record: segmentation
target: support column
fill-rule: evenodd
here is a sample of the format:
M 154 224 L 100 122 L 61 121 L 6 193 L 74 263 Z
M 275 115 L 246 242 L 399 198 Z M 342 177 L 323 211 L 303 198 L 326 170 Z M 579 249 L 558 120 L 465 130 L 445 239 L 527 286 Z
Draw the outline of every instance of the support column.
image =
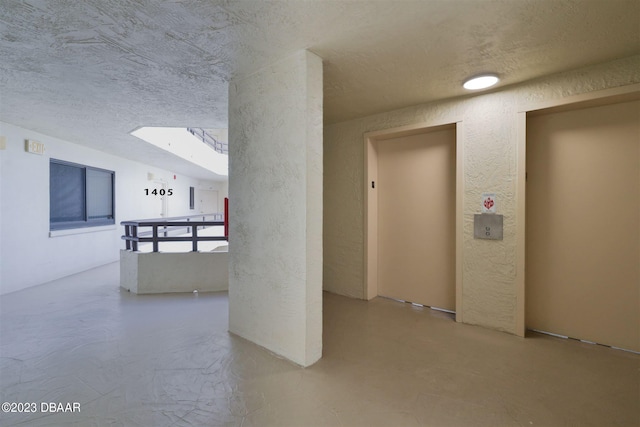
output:
M 301 51 L 251 75 L 231 82 L 229 90 L 229 206 L 230 212 L 229 251 L 229 327 L 231 332 L 256 343 L 302 366 L 310 366 L 322 356 L 322 179 L 323 169 L 322 60 L 308 51 Z

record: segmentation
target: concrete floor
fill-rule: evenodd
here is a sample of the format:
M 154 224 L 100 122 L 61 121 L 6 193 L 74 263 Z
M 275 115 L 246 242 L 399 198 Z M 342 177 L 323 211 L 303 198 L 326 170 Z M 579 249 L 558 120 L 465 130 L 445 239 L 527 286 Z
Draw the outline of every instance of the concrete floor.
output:
M 523 339 L 503 333 L 453 322 L 448 314 L 384 299 L 367 302 L 324 294 L 324 358 L 305 370 L 227 332 L 227 293 L 191 295 L 138 296 L 119 289 L 117 262 L 51 283 L 0 297 L 0 402 L 36 403 L 36 414 L 0 413 L 0 425 L 8 426 L 460 426 L 640 426 L 640 355 L 595 345 L 539 335 Z M 80 413 L 41 413 L 41 402 L 80 403 Z

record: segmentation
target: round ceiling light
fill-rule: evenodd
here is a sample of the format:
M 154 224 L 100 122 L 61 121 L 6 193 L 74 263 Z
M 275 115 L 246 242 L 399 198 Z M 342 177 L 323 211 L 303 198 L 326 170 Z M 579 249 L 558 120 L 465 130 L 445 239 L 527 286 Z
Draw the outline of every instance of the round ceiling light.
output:
M 475 90 L 484 89 L 492 86 L 496 84 L 499 80 L 496 74 L 485 74 L 471 78 L 464 82 L 463 87 L 469 90 Z

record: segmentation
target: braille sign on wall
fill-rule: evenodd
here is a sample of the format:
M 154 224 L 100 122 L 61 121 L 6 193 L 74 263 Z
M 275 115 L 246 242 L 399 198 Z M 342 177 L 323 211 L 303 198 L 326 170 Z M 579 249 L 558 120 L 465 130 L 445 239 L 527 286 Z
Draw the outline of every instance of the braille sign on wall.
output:
M 489 214 L 474 214 L 474 238 L 476 239 L 503 240 L 503 215 Z

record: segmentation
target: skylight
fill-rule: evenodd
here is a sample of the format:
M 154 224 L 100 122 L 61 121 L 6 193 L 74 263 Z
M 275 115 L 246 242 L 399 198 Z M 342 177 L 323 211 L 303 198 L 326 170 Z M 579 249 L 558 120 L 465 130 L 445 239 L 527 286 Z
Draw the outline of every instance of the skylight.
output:
M 186 128 L 168 127 L 141 127 L 131 132 L 132 135 L 201 167 L 221 176 L 228 176 L 228 156 L 218 152 L 210 145 L 205 143 Z

